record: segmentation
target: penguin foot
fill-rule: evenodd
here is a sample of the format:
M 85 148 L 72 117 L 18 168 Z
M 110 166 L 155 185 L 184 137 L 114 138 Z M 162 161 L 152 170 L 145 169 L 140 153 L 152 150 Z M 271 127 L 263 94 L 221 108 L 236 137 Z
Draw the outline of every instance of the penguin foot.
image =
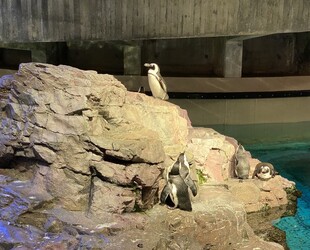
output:
M 168 205 L 166 205 L 167 208 L 171 210 L 177 209 L 175 208 L 177 207 L 172 207 Z

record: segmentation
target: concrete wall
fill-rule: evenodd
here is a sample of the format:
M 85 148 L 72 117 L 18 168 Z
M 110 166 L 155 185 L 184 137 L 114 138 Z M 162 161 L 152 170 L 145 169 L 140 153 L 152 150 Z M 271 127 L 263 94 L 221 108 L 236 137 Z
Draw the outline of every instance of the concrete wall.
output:
M 253 39 L 243 40 L 243 67 L 242 71 L 244 76 L 259 76 L 282 75 L 292 75 L 297 73 L 298 69 L 298 63 L 295 58 L 296 48 L 296 39 L 295 35 L 291 34 L 283 34 L 279 35 L 274 35 L 270 36 L 260 37 Z
M 17 70 L 20 63 L 33 62 L 39 62 L 55 64 L 67 64 L 66 57 L 66 43 L 8 43 L 4 43 L 0 42 L 0 68 L 13 69 Z
M 295 60 L 298 65 L 298 74 L 303 75 L 309 75 L 310 73 L 310 32 L 306 32 L 308 33 L 299 33 L 296 35 L 295 44 L 295 48 L 296 54 L 295 56 L 296 60 Z
M 90 69 L 95 70 L 101 73 L 118 74 L 124 74 L 123 66 L 124 62 L 123 49 L 120 45 L 101 42 L 72 42 L 67 44 L 66 53 L 63 57 L 67 64 L 84 70 Z
M 32 61 L 31 56 L 31 52 L 30 50 L 10 49 L 1 49 L 0 47 L 0 68 L 4 67 L 8 69 L 16 69 L 20 63 L 26 62 L 30 62 Z
M 310 17 L 310 0 L 304 0 L 183 0 L 128 0 L 124 1 L 110 0 L 95 0 L 89 1 L 83 0 L 0 0 L 0 41 L 11 42 L 42 41 L 46 42 L 55 41 L 90 40 L 127 40 L 169 38 L 194 37 L 235 36 L 260 35 L 279 33 L 309 31 Z
M 277 34 L 236 41 L 237 38 L 223 37 L 148 40 L 128 43 L 122 42 L 85 41 L 61 43 L 0 43 L 0 68 L 18 68 L 18 64 L 22 62 L 37 61 L 46 62 L 54 64 L 66 64 L 83 69 L 93 69 L 101 73 L 146 75 L 146 70 L 143 66 L 143 62 L 155 62 L 159 64 L 163 76 L 196 77 L 224 77 L 225 58 L 230 55 L 226 50 L 231 41 L 241 47 L 243 58 L 238 66 L 242 69 L 242 76 L 271 76 L 310 75 L 310 32 L 289 34 Z M 127 63 L 137 69 L 126 71 L 126 59 L 131 58 Z M 127 54 L 133 49 L 140 52 L 134 54 L 135 60 Z M 236 65 L 238 57 L 231 57 L 232 62 Z
M 234 41 L 235 38 L 225 37 L 215 37 L 211 38 L 206 38 L 150 40 L 144 41 L 142 48 L 142 62 L 150 61 L 158 63 L 160 66 L 162 74 L 166 76 L 197 76 L 220 77 L 224 76 L 225 57 L 229 56 L 224 46 L 230 41 Z M 281 76 L 305 74 L 310 74 L 310 32 L 305 33 L 285 34 L 277 34 L 252 38 L 243 40 L 243 49 L 241 63 L 240 67 L 242 72 L 242 76 Z
M 223 75 L 223 68 L 224 48 L 226 39 L 223 37 L 219 37 L 215 38 L 206 38 L 184 39 L 149 40 L 144 42 L 142 49 L 142 62 L 156 62 L 160 66 L 162 74 L 169 76 L 219 76 Z

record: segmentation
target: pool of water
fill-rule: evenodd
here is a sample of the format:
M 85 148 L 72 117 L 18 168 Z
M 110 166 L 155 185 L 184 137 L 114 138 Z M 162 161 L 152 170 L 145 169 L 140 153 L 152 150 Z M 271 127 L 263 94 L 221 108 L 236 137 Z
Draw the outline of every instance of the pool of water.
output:
M 250 151 L 253 157 L 263 161 L 271 162 L 279 173 L 284 177 L 295 182 L 298 189 L 302 192 L 302 196 L 298 200 L 297 212 L 294 216 L 282 218 L 274 222 L 274 225 L 280 229 L 286 232 L 287 243 L 290 250 L 310 250 L 310 168 L 310 142 L 295 142 L 265 143 L 246 145 L 246 149 Z

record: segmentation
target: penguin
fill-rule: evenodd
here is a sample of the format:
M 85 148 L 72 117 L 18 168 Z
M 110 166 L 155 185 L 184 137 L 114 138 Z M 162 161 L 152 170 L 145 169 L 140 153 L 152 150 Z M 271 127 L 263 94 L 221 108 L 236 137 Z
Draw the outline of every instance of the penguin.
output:
M 167 175 L 168 173 L 167 178 L 168 176 L 169 175 L 180 175 L 184 178 L 189 174 L 190 170 L 189 164 L 186 157 L 185 153 L 181 153 L 178 157 L 177 159 L 174 163 L 169 169 L 168 167 Z
M 182 210 L 188 211 L 192 211 L 192 207 L 189 193 L 187 185 L 183 179 L 180 175 L 171 175 L 166 185 L 161 193 L 161 195 L 160 200 L 162 204 L 166 204 L 170 209 L 180 208 Z
M 164 80 L 160 73 L 160 70 L 158 65 L 154 63 L 145 63 L 144 66 L 148 68 L 148 81 L 153 97 L 164 100 L 168 100 L 169 98 L 168 94 L 167 93 L 167 88 Z
M 181 153 L 178 158 L 176 162 L 168 169 L 166 179 L 167 183 L 163 190 L 161 194 L 160 200 L 162 204 L 166 204 L 169 208 L 173 209 L 179 207 L 181 210 L 192 211 L 191 201 L 189 192 L 189 188 L 194 196 L 198 195 L 197 194 L 197 188 L 195 184 L 190 175 L 190 170 L 188 161 L 185 154 Z
M 242 180 L 243 179 L 248 179 L 249 176 L 250 166 L 244 147 L 240 144 L 239 143 L 235 154 L 235 173 L 237 177 L 238 178 Z
M 190 189 L 194 197 L 195 196 L 197 195 L 197 188 L 195 184 L 190 175 L 190 167 L 186 157 L 185 153 L 181 153 L 178 158 L 178 160 L 180 163 L 180 168 L 179 172 L 180 175 L 183 179 L 186 184 Z
M 190 176 L 190 169 L 189 164 L 186 157 L 185 153 L 181 153 L 178 157 L 177 161 L 168 169 L 167 173 L 166 180 L 169 180 L 169 176 L 174 175 L 180 175 L 185 182 L 191 190 L 194 196 L 198 195 L 197 194 L 197 188 Z
M 138 93 L 145 93 L 145 90 L 143 86 L 140 86 L 138 90 Z
M 271 163 L 261 162 L 262 163 L 258 163 L 256 166 L 252 176 L 253 180 L 256 177 L 261 180 L 266 181 L 272 178 L 277 174 L 278 174 L 275 170 L 272 164 Z

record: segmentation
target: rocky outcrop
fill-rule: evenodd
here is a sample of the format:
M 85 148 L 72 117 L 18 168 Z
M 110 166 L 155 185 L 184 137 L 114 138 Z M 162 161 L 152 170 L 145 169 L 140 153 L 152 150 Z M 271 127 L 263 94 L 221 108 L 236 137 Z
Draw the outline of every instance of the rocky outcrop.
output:
M 267 208 L 273 208 L 283 206 L 288 203 L 286 189 L 294 186 L 294 183 L 278 175 L 268 181 L 263 181 L 256 179 L 248 179 L 241 182 L 238 179 L 234 178 L 234 156 L 237 146 L 237 142 L 234 138 L 226 137 L 218 133 L 212 129 L 204 128 L 191 128 L 189 135 L 190 140 L 187 146 L 187 151 L 192 157 L 191 162 L 200 172 L 207 183 L 221 183 L 227 185 L 233 196 L 244 205 L 247 212 L 254 212 L 264 210 Z M 252 176 L 256 166 L 260 161 L 252 158 L 250 152 L 247 152 L 249 163 L 250 161 L 250 176 Z
M 120 82 L 110 75 L 100 75 L 93 71 L 83 71 L 72 67 L 33 63 L 21 65 L 18 73 L 1 79 L 0 104 L 1 117 L 0 156 L 1 195 L 6 198 L 0 202 L 1 213 L 0 222 L 11 233 L 5 240 L 5 244 L 45 249 L 51 246 L 75 249 L 79 247 L 86 247 L 88 243 L 94 248 L 104 245 L 106 249 L 143 247 L 147 249 L 216 249 L 226 247 L 250 249 L 257 247 L 272 249 L 282 249 L 279 245 L 265 242 L 256 237 L 246 221 L 246 212 L 262 210 L 265 206 L 276 207 L 287 203 L 284 188 L 292 186 L 292 183 L 279 176 L 267 182 L 256 180 L 246 180 L 240 184 L 233 176 L 234 156 L 237 141 L 211 129 L 191 127 L 186 111 L 173 104 L 138 93 L 129 92 Z M 169 209 L 158 205 L 159 193 L 165 183 L 163 172 L 184 150 L 190 160 L 192 179 L 197 182 L 202 181 L 198 194 L 193 200 L 193 213 Z M 29 225 L 34 232 L 35 241 L 23 243 L 15 234 L 29 236 L 29 229 Z M 249 155 L 252 173 L 257 161 Z M 44 238 L 47 231 L 52 233 L 48 238 Z M 188 239 L 183 241 L 183 235 L 188 235 Z M 147 215 L 138 212 L 146 211 Z
M 36 168 L 40 174 L 35 175 L 33 181 L 37 182 L 36 178 L 44 178 L 45 190 L 60 201 L 63 206 L 69 209 L 84 210 L 90 205 L 95 206 L 89 209 L 95 213 L 95 208 L 109 212 L 130 212 L 136 209 L 144 209 L 157 202 L 157 182 L 161 175 L 166 156 L 165 152 L 181 151 L 186 145 L 188 121 L 181 114 L 181 110 L 177 106 L 135 93 L 127 92 L 124 86 L 111 76 L 98 74 L 92 71 L 83 71 L 66 66 L 56 66 L 40 64 L 23 64 L 16 75 L 2 79 L 2 91 L 1 106 L 2 110 L 1 137 L 1 161 L 9 168 L 14 168 L 18 162 L 28 160 L 33 162 L 32 168 Z M 112 203 L 97 204 L 97 195 L 103 195 L 108 191 L 110 197 L 124 197 L 115 201 L 108 199 Z M 95 190 L 93 194 L 95 202 L 89 200 L 89 192 L 91 188 Z M 92 179 L 91 168 L 97 178 Z

